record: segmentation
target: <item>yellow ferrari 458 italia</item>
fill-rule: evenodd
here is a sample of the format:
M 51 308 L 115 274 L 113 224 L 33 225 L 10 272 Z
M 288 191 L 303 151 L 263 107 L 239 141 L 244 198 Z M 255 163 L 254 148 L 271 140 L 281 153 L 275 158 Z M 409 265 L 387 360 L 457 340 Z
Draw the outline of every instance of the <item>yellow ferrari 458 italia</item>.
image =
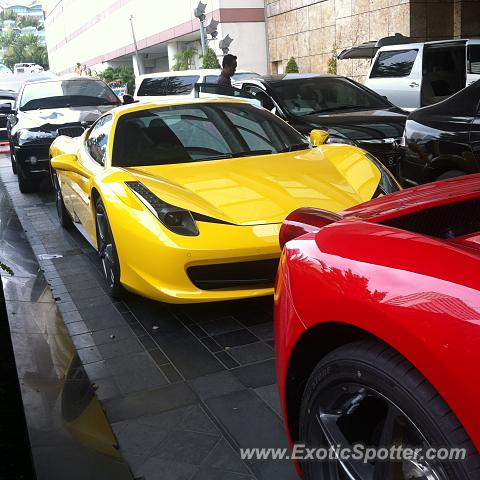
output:
M 269 295 L 272 291 L 279 255 L 278 233 L 281 223 L 291 211 L 303 206 L 317 207 L 336 212 L 399 188 L 395 181 L 375 159 L 359 148 L 337 144 L 313 146 L 299 133 L 270 112 L 245 102 L 223 98 L 152 103 L 137 103 L 117 108 L 102 116 L 79 138 L 57 137 L 50 149 L 52 173 L 60 222 L 66 227 L 74 223 L 99 252 L 106 281 L 112 296 L 119 296 L 124 288 L 149 298 L 174 303 L 215 301 Z M 311 141 L 322 143 L 322 131 L 313 131 Z

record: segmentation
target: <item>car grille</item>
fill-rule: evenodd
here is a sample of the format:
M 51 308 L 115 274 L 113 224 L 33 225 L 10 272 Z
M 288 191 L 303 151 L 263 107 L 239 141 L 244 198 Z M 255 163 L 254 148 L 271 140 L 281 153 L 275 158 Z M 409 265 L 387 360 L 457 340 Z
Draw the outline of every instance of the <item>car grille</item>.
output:
M 243 262 L 218 264 L 197 266 L 192 266 L 187 269 L 187 273 L 190 279 L 195 286 L 203 290 L 231 289 L 246 288 L 266 288 L 273 287 L 274 282 L 278 265 L 278 258 L 273 259 Z
M 71 126 L 69 127 L 62 127 L 57 130 L 59 135 L 65 135 L 71 137 L 76 137 L 80 136 L 84 133 L 85 129 L 81 126 Z
M 385 166 L 390 170 L 393 175 L 397 176 L 399 172 L 399 168 L 403 153 L 400 146 L 399 147 L 401 139 L 396 139 L 396 141 L 387 143 L 367 141 L 358 141 L 360 146 L 380 160 L 384 166 Z

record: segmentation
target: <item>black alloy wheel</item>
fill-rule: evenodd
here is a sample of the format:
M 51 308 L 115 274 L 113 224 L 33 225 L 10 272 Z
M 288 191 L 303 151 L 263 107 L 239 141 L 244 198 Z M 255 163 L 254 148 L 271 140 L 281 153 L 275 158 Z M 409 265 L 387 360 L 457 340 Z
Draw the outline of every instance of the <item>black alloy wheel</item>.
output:
M 64 228 L 69 229 L 73 224 L 72 219 L 65 205 L 58 178 L 56 171 L 52 169 L 51 177 L 54 190 L 57 213 L 60 225 Z
M 102 266 L 102 270 L 109 294 L 115 298 L 120 298 L 123 293 L 123 288 L 120 282 L 120 266 L 114 240 L 104 205 L 100 197 L 96 203 L 96 227 L 98 251 Z
M 322 359 L 309 378 L 302 398 L 299 439 L 309 448 L 345 447 L 355 452 L 355 445 L 385 449 L 404 447 L 422 448 L 439 447 L 453 447 L 466 448 L 467 456 L 466 460 L 448 461 L 427 460 L 424 456 L 400 460 L 364 461 L 357 458 L 322 460 L 309 460 L 302 463 L 303 480 L 471 480 L 480 478 L 480 462 L 475 447 L 450 409 L 421 374 L 407 361 L 390 347 L 376 341 L 363 341 L 349 344 L 334 350 Z

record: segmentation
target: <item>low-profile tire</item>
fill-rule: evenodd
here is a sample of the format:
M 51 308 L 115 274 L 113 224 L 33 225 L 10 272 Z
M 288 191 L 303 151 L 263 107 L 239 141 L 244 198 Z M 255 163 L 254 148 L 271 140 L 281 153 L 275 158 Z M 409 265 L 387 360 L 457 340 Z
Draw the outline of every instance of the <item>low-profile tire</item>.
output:
M 17 163 L 15 159 L 15 150 L 13 149 L 13 145 L 11 141 L 9 141 L 8 144 L 10 148 L 10 159 L 12 163 L 12 170 L 15 175 L 17 174 Z
M 95 214 L 96 228 L 98 251 L 100 258 L 102 269 L 108 292 L 114 298 L 122 298 L 124 289 L 120 282 L 120 265 L 113 236 L 104 204 L 100 198 L 98 198 L 95 207 Z
M 9 143 L 11 162 L 13 174 L 17 174 L 16 159 L 15 161 L 14 149 L 12 143 L 11 142 Z
M 17 177 L 18 181 L 19 189 L 21 193 L 30 193 L 36 190 L 36 188 L 32 180 L 32 179 L 26 177 L 20 166 L 17 163 Z
M 318 447 L 328 447 L 335 443 L 349 448 L 359 442 L 367 446 L 384 447 L 401 444 L 416 447 L 457 447 L 466 449 L 467 455 L 465 460 L 437 462 L 424 460 L 396 462 L 369 462 L 365 464 L 348 460 L 341 465 L 339 461 L 306 461 L 302 463 L 303 480 L 337 480 L 351 478 L 366 480 L 427 480 L 472 480 L 480 478 L 480 463 L 477 451 L 456 417 L 443 400 L 424 377 L 403 357 L 388 346 L 380 342 L 367 340 L 347 344 L 327 354 L 319 363 L 309 377 L 302 399 L 299 422 L 299 440 L 309 448 Z M 343 468 L 349 469 L 358 476 L 347 477 Z
M 64 202 L 63 197 L 58 179 L 56 172 L 52 172 L 52 182 L 55 195 L 55 199 L 58 219 L 60 224 L 63 228 L 68 229 L 72 227 L 73 221 L 66 207 Z
M 467 175 L 467 173 L 463 171 L 457 170 L 450 170 L 446 172 L 445 172 L 436 178 L 436 181 L 445 180 L 462 176 Z

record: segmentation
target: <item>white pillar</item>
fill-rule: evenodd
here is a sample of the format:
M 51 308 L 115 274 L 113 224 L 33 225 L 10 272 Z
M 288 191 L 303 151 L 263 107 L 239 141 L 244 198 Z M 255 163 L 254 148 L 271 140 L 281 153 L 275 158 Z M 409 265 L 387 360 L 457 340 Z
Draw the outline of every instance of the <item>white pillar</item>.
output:
M 137 63 L 137 58 L 135 54 L 132 55 L 132 60 L 135 78 L 136 77 L 140 75 L 140 71 L 144 72 L 145 71 L 143 63 L 142 55 L 140 53 L 138 56 L 138 61 L 142 63 L 140 68 L 139 70 L 139 66 Z
M 168 58 L 169 70 L 172 71 L 174 66 L 176 62 L 175 57 L 178 51 L 178 42 L 167 43 Z

